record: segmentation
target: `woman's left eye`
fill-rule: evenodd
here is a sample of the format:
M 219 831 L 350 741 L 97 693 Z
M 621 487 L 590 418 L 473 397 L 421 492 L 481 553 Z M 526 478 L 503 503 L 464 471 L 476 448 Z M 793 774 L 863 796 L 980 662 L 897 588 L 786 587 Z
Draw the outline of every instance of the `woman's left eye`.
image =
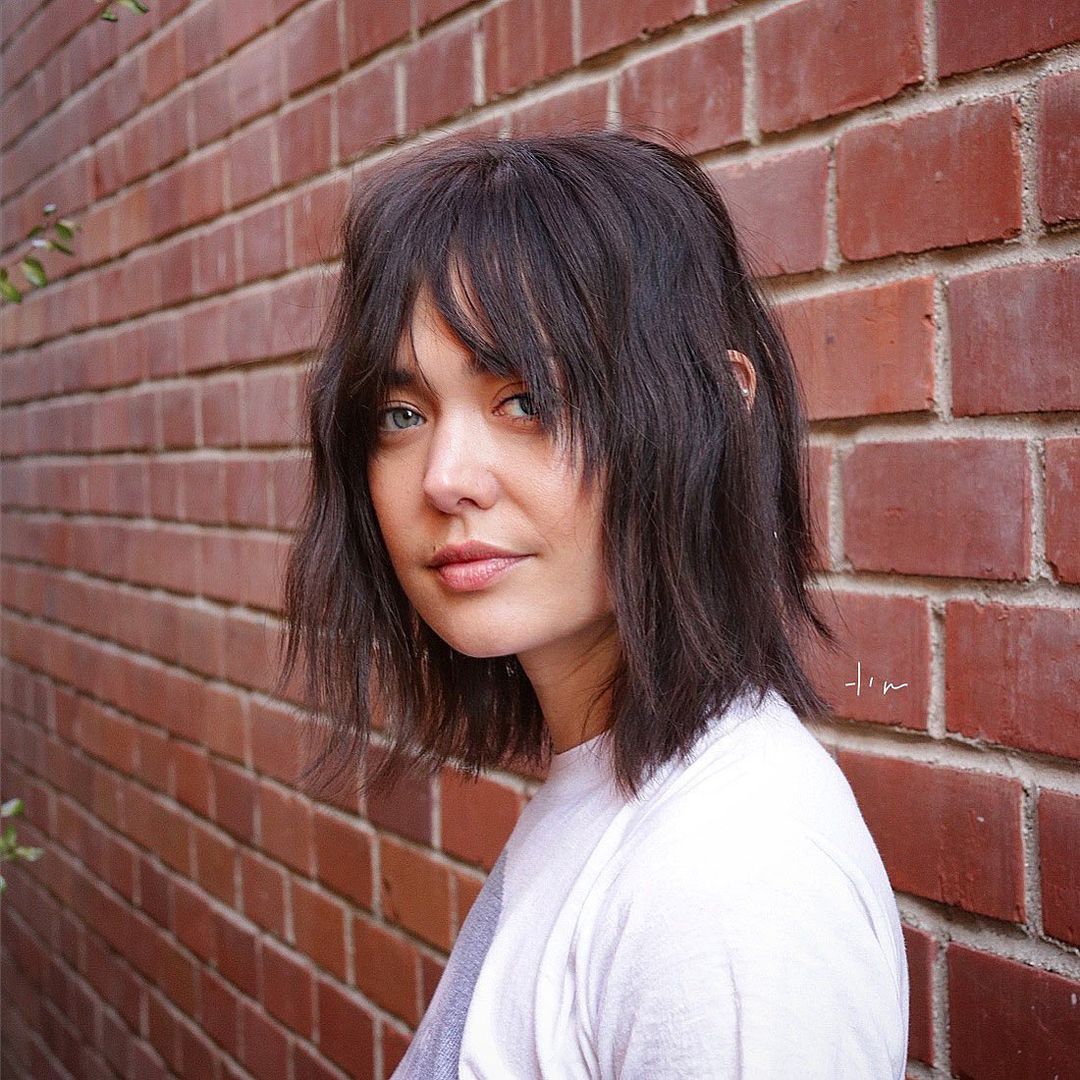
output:
M 504 399 L 500 404 L 504 405 L 508 402 L 524 399 L 532 400 L 531 393 L 523 392 Z M 527 413 L 525 418 L 530 419 L 535 418 L 537 414 L 534 406 L 534 411 L 530 413 Z

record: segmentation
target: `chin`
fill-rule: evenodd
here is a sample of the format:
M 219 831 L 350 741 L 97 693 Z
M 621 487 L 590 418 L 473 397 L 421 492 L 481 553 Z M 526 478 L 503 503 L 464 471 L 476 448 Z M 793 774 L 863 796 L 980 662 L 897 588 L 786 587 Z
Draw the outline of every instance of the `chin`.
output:
M 477 613 L 463 613 L 454 618 L 446 618 L 444 612 L 442 618 L 435 620 L 427 619 L 421 611 L 421 616 L 433 632 L 455 650 L 467 656 L 478 659 L 514 655 L 529 644 L 521 637 L 520 618 L 514 619 L 482 616 Z
M 462 654 L 478 659 L 511 655 L 518 651 L 516 643 L 509 634 L 499 634 L 496 627 L 488 625 L 472 633 L 458 628 L 444 632 L 436 629 L 436 633 L 454 649 Z

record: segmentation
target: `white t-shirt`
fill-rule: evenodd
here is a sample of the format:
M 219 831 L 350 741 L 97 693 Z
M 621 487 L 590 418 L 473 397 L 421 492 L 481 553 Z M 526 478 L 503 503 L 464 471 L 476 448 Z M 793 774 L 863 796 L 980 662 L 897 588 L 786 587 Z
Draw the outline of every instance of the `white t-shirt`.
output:
M 739 698 L 700 738 L 688 763 L 670 762 L 651 778 L 639 799 L 628 803 L 618 795 L 604 756 L 611 730 L 553 757 L 547 778 L 527 804 L 463 924 L 438 987 L 393 1080 L 527 1080 L 538 1076 L 555 1080 L 792 1080 L 904 1080 L 908 1029 L 908 974 L 898 911 L 884 867 L 843 772 L 779 694 L 772 690 L 759 707 L 752 697 Z

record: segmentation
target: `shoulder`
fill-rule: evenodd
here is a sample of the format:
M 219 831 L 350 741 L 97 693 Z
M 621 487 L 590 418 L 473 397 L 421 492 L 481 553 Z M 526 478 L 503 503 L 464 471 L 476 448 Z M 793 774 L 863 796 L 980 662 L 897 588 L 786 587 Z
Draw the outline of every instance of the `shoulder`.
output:
M 664 911 L 670 919 L 693 919 L 703 913 L 713 920 L 723 914 L 728 920 L 759 919 L 793 906 L 804 908 L 811 897 L 831 905 L 849 906 L 860 885 L 827 843 L 796 820 L 753 807 L 737 818 L 717 819 L 706 817 L 665 822 L 644 835 L 633 847 L 609 883 L 604 899 L 607 915 L 622 919 L 636 913 L 643 919 Z
M 662 833 L 652 834 L 609 884 L 592 929 L 585 998 L 601 1061 L 614 1063 L 608 1076 L 677 1076 L 679 1071 L 663 1072 L 680 1055 L 703 1076 L 741 1077 L 738 1061 L 756 1075 L 890 1077 L 902 1070 L 906 1037 L 906 986 L 892 945 L 875 915 L 873 901 L 830 852 L 796 822 L 766 816 L 750 822 L 734 822 L 719 836 L 690 835 L 670 844 Z

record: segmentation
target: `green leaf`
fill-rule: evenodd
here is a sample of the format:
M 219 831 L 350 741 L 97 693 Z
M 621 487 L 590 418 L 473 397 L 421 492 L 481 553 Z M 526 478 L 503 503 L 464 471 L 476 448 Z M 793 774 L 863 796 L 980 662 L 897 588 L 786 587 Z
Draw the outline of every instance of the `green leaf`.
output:
M 40 233 L 43 232 L 45 227 L 42 223 L 34 226 L 35 227 L 27 234 L 29 239 Z
M 118 21 L 118 16 L 110 9 L 103 12 L 100 18 L 107 21 L 116 22 Z
M 21 303 L 22 295 L 21 291 L 12 284 L 8 278 L 6 268 L 0 278 L 0 296 L 11 302 Z
M 4 817 L 18 814 L 22 812 L 24 807 L 23 801 L 21 797 L 17 797 L 5 801 L 0 807 L 0 817 Z M 4 269 L 0 271 L 0 280 L 6 280 L 8 272 Z
M 148 12 L 149 8 L 142 3 L 141 0 L 118 0 L 121 4 L 134 12 L 141 14 L 145 14 Z
M 20 261 L 20 265 L 26 277 L 31 283 L 40 287 L 46 285 L 48 280 L 42 265 L 38 260 L 28 256 Z
M 66 244 L 59 241 L 49 240 L 49 246 L 68 255 L 74 255 L 73 249 Z
M 71 241 L 74 236 L 74 231 L 77 227 L 77 223 L 68 219 L 59 219 L 54 225 L 55 230 L 64 240 Z

